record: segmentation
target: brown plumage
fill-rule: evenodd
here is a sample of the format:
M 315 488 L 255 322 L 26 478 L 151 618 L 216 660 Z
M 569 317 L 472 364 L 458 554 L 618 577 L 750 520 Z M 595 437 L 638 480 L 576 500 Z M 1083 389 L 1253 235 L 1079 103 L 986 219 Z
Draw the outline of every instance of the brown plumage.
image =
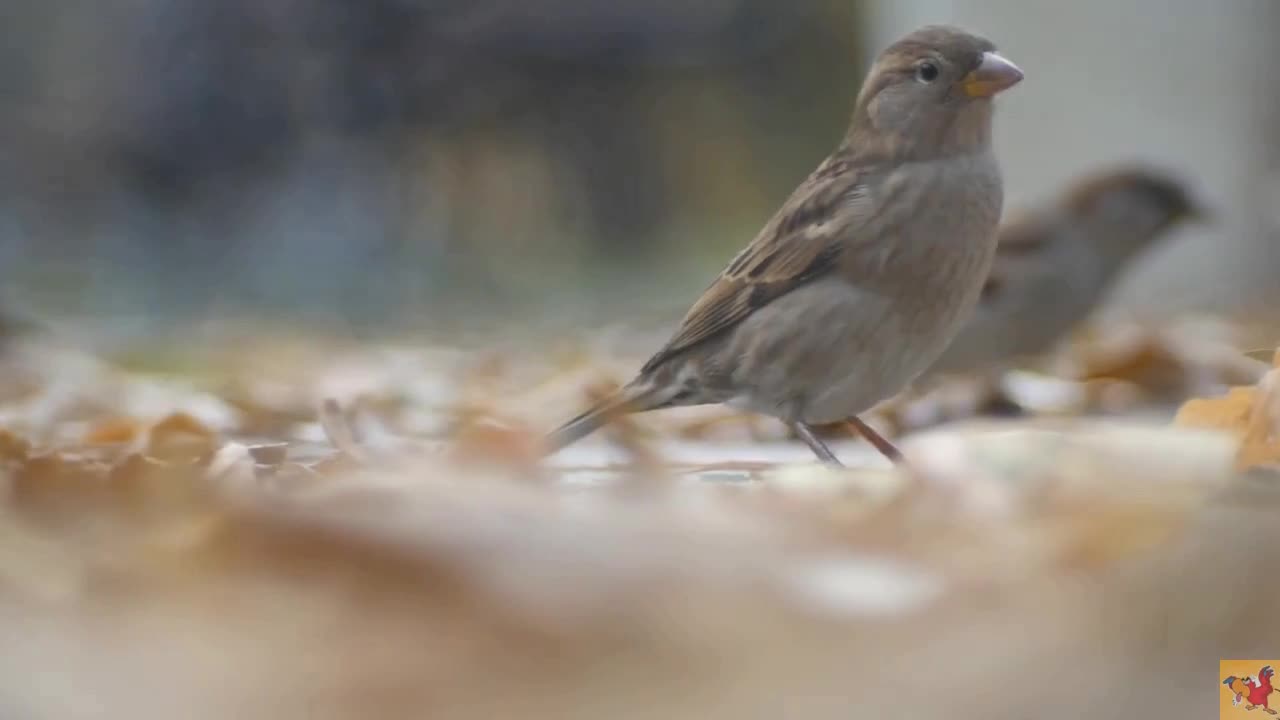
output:
M 930 372 L 995 372 L 1016 359 L 1046 353 L 1094 310 L 1128 264 L 1180 222 L 1203 215 L 1187 189 L 1171 174 L 1150 168 L 1126 167 L 1091 175 L 1068 188 L 1054 205 L 1022 214 L 1006 222 L 999 230 L 997 254 L 976 311 Z
M 562 426 L 547 441 L 554 450 L 589 434 L 617 413 L 721 402 L 778 417 L 792 426 L 823 461 L 837 461 L 811 431 L 809 426 L 850 418 L 900 390 L 937 357 L 975 302 L 995 250 L 994 233 L 1001 206 L 1001 182 L 991 147 L 992 96 L 1020 81 L 1022 72 L 997 54 L 989 41 L 950 27 L 932 26 L 915 31 L 887 48 L 873 64 L 857 100 L 849 131 L 836 150 L 796 190 L 750 244 L 726 268 L 694 304 L 671 339 L 616 396 Z

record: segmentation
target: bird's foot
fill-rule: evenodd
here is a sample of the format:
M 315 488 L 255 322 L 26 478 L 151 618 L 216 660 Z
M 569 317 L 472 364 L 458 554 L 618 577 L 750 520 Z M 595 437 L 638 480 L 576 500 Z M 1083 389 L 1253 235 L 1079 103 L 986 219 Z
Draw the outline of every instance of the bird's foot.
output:
M 904 465 L 904 456 L 898 448 L 859 418 L 854 416 L 845 422 L 853 431 L 869 443 L 896 466 Z M 793 430 L 808 446 L 822 463 L 830 467 L 837 468 L 845 467 L 808 424 L 797 422 L 792 425 Z
M 844 468 L 843 464 L 816 434 L 810 426 L 804 423 L 797 422 L 792 424 L 792 428 L 796 435 L 801 438 L 823 464 L 832 468 Z
M 869 443 L 896 466 L 904 464 L 904 456 L 898 448 L 859 418 L 856 415 L 845 421 L 854 431 Z

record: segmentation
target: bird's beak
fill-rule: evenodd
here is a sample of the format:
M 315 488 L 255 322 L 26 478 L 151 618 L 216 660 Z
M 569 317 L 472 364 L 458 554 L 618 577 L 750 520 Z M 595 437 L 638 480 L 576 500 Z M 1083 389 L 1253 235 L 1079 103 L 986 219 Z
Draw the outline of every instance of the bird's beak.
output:
M 971 97 L 990 97 L 1011 87 L 1021 81 L 1024 75 L 1018 67 L 1008 60 L 994 52 L 984 52 L 979 66 L 962 79 L 961 84 L 966 94 Z

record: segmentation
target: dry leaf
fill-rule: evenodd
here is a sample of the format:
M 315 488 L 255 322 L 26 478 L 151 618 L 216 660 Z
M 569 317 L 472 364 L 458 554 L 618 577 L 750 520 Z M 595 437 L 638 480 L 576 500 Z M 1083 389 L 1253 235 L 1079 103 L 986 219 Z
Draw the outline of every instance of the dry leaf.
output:
M 1186 401 L 1179 410 L 1174 423 L 1186 427 L 1214 428 L 1228 431 L 1237 437 L 1240 443 L 1236 461 L 1237 469 L 1246 469 L 1265 466 L 1280 466 L 1280 350 L 1273 355 L 1274 368 L 1265 375 L 1256 387 L 1232 387 L 1225 396 L 1217 398 L 1197 398 Z
M 164 418 L 150 428 L 145 453 L 151 457 L 178 462 L 193 462 L 211 457 L 219 443 L 217 434 L 198 420 L 186 413 L 174 413 Z
M 116 372 L 62 373 L 19 394 L 0 376 L 0 460 L 0 633 L 0 705 L 17 717 L 264 718 L 450 717 L 715 719 L 774 714 L 782 696 L 789 718 L 917 716 L 921 677 L 955 720 L 1003 717 L 1129 718 L 1135 686 L 1167 689 L 1143 700 L 1146 711 L 1174 718 L 1204 698 L 1203 669 L 1185 659 L 1280 642 L 1265 622 L 1271 587 L 1257 562 L 1230 562 L 1279 543 L 1280 486 L 1231 476 L 1234 437 L 1172 428 L 1024 419 L 987 428 L 956 426 L 902 439 L 909 466 L 895 470 L 860 443 L 843 443 L 837 452 L 854 467 L 838 474 L 817 466 L 800 443 L 783 443 L 782 424 L 715 408 L 652 413 L 623 420 L 577 450 L 629 450 L 567 470 L 541 461 L 541 432 L 580 409 L 588 379 L 633 370 L 637 360 L 593 350 L 576 369 L 540 383 L 556 363 L 511 352 L 472 364 L 467 353 L 447 348 L 356 348 L 292 342 L 284 352 L 237 341 L 216 364 L 218 394 Z M 1181 418 L 1236 432 L 1244 464 L 1266 462 L 1278 434 L 1274 376 L 1214 400 L 1188 404 Z M 1217 382 L 1237 371 L 1188 345 L 1160 340 L 1182 369 L 1156 384 Z M 1148 408 L 1152 394 L 1127 380 L 1084 383 L 1130 392 L 1114 404 Z M 197 398 L 238 413 L 197 412 Z M 943 404 L 899 415 L 947 416 Z M 774 444 L 755 442 L 747 426 L 757 423 Z M 1086 410 L 1062 402 L 1036 406 L 1057 412 Z M 867 418 L 891 423 L 895 410 L 883 407 Z
M 96 423 L 85 436 L 84 442 L 93 445 L 126 445 L 134 442 L 144 432 L 144 427 L 134 419 L 116 417 L 118 418 L 109 418 Z

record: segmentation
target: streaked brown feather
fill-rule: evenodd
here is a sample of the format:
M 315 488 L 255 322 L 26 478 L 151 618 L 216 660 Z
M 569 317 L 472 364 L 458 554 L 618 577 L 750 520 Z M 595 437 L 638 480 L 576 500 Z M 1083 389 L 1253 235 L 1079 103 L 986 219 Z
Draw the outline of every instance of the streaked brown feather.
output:
M 850 236 L 867 223 L 873 204 L 868 186 L 870 179 L 869 165 L 859 164 L 850 150 L 842 150 L 827 160 L 805 180 L 754 240 L 735 257 L 692 307 L 671 340 L 647 362 L 641 371 L 642 375 L 652 372 L 673 357 L 731 329 L 756 310 L 783 295 L 832 271 L 850 246 Z

